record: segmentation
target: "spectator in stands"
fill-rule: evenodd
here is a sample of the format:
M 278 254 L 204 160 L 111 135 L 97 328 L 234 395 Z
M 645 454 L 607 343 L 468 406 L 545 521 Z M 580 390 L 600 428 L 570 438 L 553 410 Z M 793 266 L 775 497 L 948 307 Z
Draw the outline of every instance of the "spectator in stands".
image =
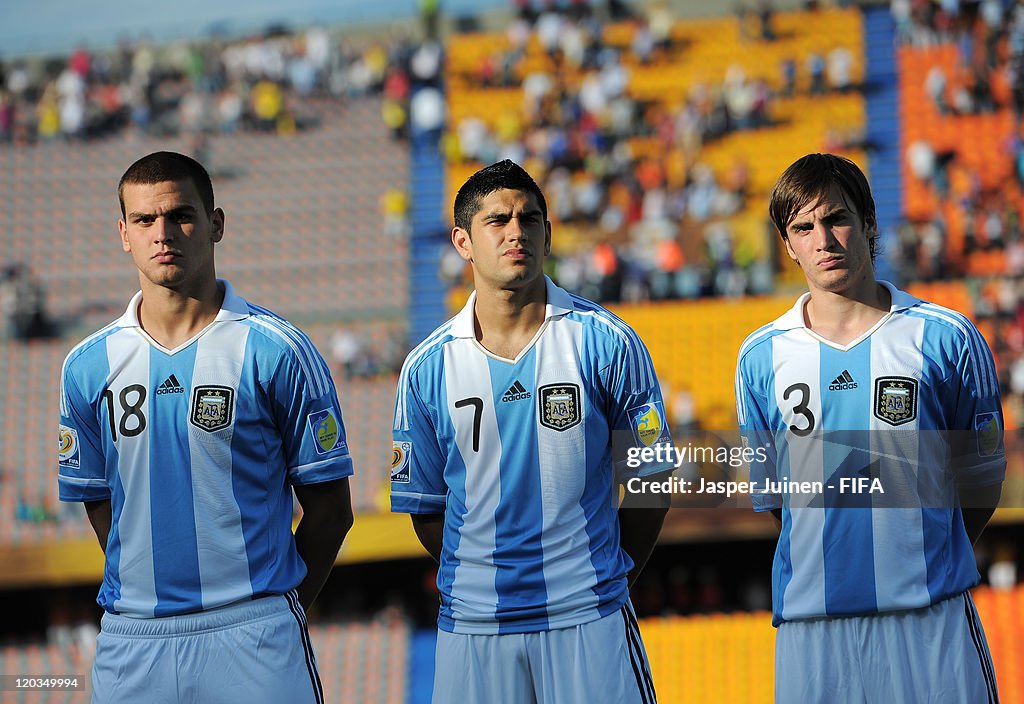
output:
M 671 441 L 660 390 L 646 348 L 626 325 L 600 307 L 557 288 L 542 272 L 551 244 L 551 227 L 542 190 L 520 166 L 506 160 L 476 172 L 460 189 L 455 200 L 452 243 L 473 269 L 475 292 L 463 310 L 409 355 L 399 379 L 391 476 L 392 511 L 410 513 L 419 540 L 440 565 L 437 582 L 441 593 L 433 701 L 484 704 L 495 702 L 651 702 L 656 698 L 628 593 L 652 549 L 668 506 L 634 509 L 638 495 L 631 493 L 618 509 L 617 471 L 629 448 Z M 655 464 L 635 470 L 645 477 L 671 470 L 671 465 Z M 618 369 L 608 377 L 597 370 Z
M 261 129 L 286 133 L 309 126 L 304 113 L 314 108 L 310 102 L 326 90 L 337 96 L 347 88 L 356 93 L 380 90 L 381 71 L 387 69 L 389 56 L 378 47 L 362 56 L 338 53 L 325 29 L 314 27 L 300 35 L 288 36 L 272 30 L 266 36 L 231 42 L 183 47 L 180 51 L 162 52 L 147 44 L 123 45 L 113 52 L 95 54 L 78 50 L 63 60 L 49 59 L 46 66 L 34 70 L 35 62 L 17 63 L 0 72 L 0 87 L 6 74 L 12 116 L 22 116 L 12 125 L 11 138 L 23 143 L 39 140 L 93 138 L 115 133 L 130 125 L 146 133 L 172 135 L 195 130 L 197 120 L 212 130 Z M 355 88 L 345 75 L 362 72 L 363 81 Z M 0 141 L 3 137 L 3 95 L 0 91 Z M 407 57 L 395 55 L 394 64 L 407 66 Z
M 4 338 L 13 339 L 17 337 L 17 326 L 14 315 L 16 306 L 16 286 L 18 275 L 18 269 L 17 264 L 0 269 L 0 312 L 3 316 L 4 322 Z
M 764 453 L 750 464 L 754 510 L 771 512 L 782 532 L 773 568 L 773 624 L 777 626 L 775 696 L 778 702 L 816 701 L 998 701 L 995 678 L 983 631 L 969 591 L 980 579 L 973 547 L 997 506 L 1006 466 L 1000 397 L 992 355 L 982 336 L 964 315 L 917 299 L 875 278 L 874 258 L 877 229 L 873 199 L 865 176 L 853 162 L 833 155 L 811 154 L 791 164 L 772 189 L 769 212 L 789 254 L 803 272 L 809 290 L 788 313 L 751 335 L 741 347 L 736 377 L 737 411 L 745 444 Z M 841 486 L 874 476 L 878 490 L 844 492 Z M 906 455 L 902 439 L 916 431 L 913 454 Z M 942 657 L 933 649 L 941 641 Z
M 837 47 L 828 52 L 826 70 L 829 87 L 833 90 L 841 92 L 847 92 L 853 88 L 852 70 L 854 58 L 851 52 L 845 47 Z
M 352 472 L 340 407 L 327 365 L 305 335 L 279 317 L 242 299 L 215 271 L 214 250 L 224 235 L 225 214 L 215 206 L 210 176 L 200 164 L 181 154 L 157 151 L 132 164 L 119 182 L 121 244 L 137 267 L 141 289 L 121 317 L 71 350 L 64 365 L 60 403 L 59 491 L 61 500 L 83 503 L 107 559 L 98 602 L 105 610 L 92 673 L 94 702 L 322 702 L 323 696 L 304 616 L 326 580 L 353 519 L 347 478 Z M 293 491 L 304 513 L 292 534 Z
M 773 41 L 777 38 L 774 28 L 774 18 L 775 10 L 772 0 L 759 0 L 757 8 L 757 13 L 759 25 L 760 39 L 767 41 Z
M 795 93 L 797 66 L 795 59 L 791 57 L 787 57 L 782 60 L 780 67 L 782 78 L 782 86 L 781 95 L 785 97 L 790 97 Z
M 8 267 L 0 276 L 0 305 L 8 324 L 8 337 L 24 341 L 32 339 L 48 337 L 53 334 L 53 326 L 46 312 L 44 287 L 23 264 L 15 264 Z
M 825 61 L 821 54 L 816 51 L 812 51 L 807 55 L 806 62 L 807 70 L 810 77 L 810 84 L 809 88 L 811 94 L 820 94 L 825 92 L 827 86 L 825 78 Z

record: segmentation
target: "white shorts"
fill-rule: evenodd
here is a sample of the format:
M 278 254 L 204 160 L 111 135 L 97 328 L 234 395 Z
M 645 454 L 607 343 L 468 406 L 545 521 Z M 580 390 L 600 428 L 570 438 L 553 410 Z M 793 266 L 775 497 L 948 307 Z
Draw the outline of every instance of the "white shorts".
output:
M 786 622 L 779 625 L 776 638 L 775 699 L 779 704 L 798 702 L 802 704 L 848 704 L 868 702 L 994 704 L 998 702 L 994 670 L 982 626 L 969 593 L 965 593 L 921 609 L 862 616 Z
M 93 704 L 136 702 L 151 704 L 254 704 L 287 702 L 323 704 L 323 694 L 304 614 L 294 591 L 284 596 L 271 596 L 188 615 L 143 619 L 103 614 L 92 674 Z
M 620 610 L 595 621 L 573 627 L 530 633 L 515 633 L 495 635 L 468 635 L 438 631 L 433 699 L 434 704 L 563 704 L 601 702 L 621 704 L 655 704 L 656 698 L 647 657 L 631 605 L 627 602 Z

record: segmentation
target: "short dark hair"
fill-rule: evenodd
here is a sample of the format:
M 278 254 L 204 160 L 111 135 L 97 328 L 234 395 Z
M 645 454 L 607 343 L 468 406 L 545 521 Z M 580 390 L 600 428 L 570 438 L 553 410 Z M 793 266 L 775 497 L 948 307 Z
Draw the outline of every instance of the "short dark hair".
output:
M 811 203 L 816 203 L 825 197 L 833 186 L 838 186 L 844 196 L 857 210 L 869 239 L 870 253 L 873 261 L 876 253 L 877 229 L 875 205 L 867 179 L 861 170 L 853 161 L 837 155 L 816 153 L 804 156 L 789 166 L 773 187 L 770 198 L 769 211 L 770 217 L 783 240 L 788 240 L 786 227 L 801 209 Z
M 127 169 L 119 181 L 118 194 L 122 217 L 126 216 L 123 194 L 124 187 L 129 184 L 155 184 L 169 181 L 174 182 L 188 180 L 193 183 L 208 214 L 212 214 L 215 208 L 212 182 L 206 169 L 197 161 L 183 154 L 167 151 L 159 151 L 140 158 Z
M 537 199 L 544 221 L 548 219 L 546 202 L 540 188 L 531 176 L 520 166 L 508 158 L 479 170 L 468 179 L 458 191 L 454 204 L 454 220 L 456 226 L 470 232 L 472 220 L 480 208 L 480 201 L 489 194 L 501 189 L 517 190 L 533 194 Z

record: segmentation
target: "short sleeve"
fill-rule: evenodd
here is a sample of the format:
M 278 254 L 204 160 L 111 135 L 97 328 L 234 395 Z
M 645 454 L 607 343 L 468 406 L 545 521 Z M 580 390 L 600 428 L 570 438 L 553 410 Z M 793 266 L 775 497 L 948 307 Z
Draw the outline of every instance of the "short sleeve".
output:
M 289 480 L 293 485 L 315 484 L 351 476 L 353 472 L 353 465 L 347 442 L 340 403 L 327 365 L 309 342 L 302 351 L 306 356 L 306 366 L 301 365 L 294 351 L 284 353 L 269 387 L 287 464 Z
M 96 411 L 87 398 L 79 390 L 75 376 L 75 365 L 70 362 L 65 364 L 61 379 L 58 466 L 59 500 L 69 502 L 102 501 L 111 497 L 111 491 L 106 478 L 106 465 L 102 442 L 100 422 Z
M 737 367 L 735 386 L 739 431 L 745 457 L 748 461 L 751 483 L 756 487 L 766 487 L 769 480 L 773 482 L 777 480 L 776 452 L 774 447 L 773 436 L 768 423 L 768 410 L 767 397 L 758 391 L 764 385 L 757 382 L 750 355 L 741 358 Z M 751 493 L 751 500 L 755 511 L 763 512 L 782 508 L 783 500 L 781 494 L 766 493 L 758 490 Z
M 958 485 L 964 487 L 980 487 L 1002 482 L 1005 476 L 1006 462 L 1004 444 L 1003 421 L 998 380 L 991 352 L 984 338 L 972 326 L 968 332 L 967 342 L 960 355 L 953 381 L 957 389 L 955 413 L 951 423 L 952 437 L 952 466 Z
M 675 469 L 669 453 L 660 453 L 663 460 L 659 462 L 654 452 L 659 447 L 666 448 L 673 445 L 661 390 L 649 352 L 638 336 L 630 330 L 632 336 L 625 341 L 616 362 L 617 372 L 609 375 L 608 393 L 610 398 L 609 419 L 612 432 L 612 450 L 619 481 L 634 477 L 645 477 Z
M 403 368 L 397 392 L 393 431 L 393 449 L 390 479 L 391 510 L 396 513 L 433 514 L 445 512 L 447 489 L 444 479 L 445 457 L 439 445 L 435 421 L 429 410 L 431 404 L 423 399 L 431 392 L 416 382 L 417 376 Z

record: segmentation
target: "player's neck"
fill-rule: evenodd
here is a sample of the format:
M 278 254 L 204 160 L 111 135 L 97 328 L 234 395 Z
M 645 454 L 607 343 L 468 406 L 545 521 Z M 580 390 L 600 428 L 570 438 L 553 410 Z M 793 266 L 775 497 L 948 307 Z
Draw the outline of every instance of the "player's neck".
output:
M 507 359 L 515 359 L 519 354 L 534 338 L 545 320 L 546 304 L 546 289 L 545 282 L 542 277 L 537 283 L 522 289 L 478 289 L 474 310 L 474 314 L 477 339 L 483 347 L 494 354 Z
M 209 284 L 203 287 L 201 291 L 186 294 L 161 286 L 143 285 L 143 296 L 138 313 L 140 323 L 144 331 L 154 340 L 166 349 L 174 349 L 196 336 L 214 321 L 220 309 L 225 293 L 224 289 L 213 279 Z
M 891 296 L 888 290 L 872 277 L 856 290 L 852 290 L 839 293 L 812 289 L 811 296 L 803 311 L 805 324 L 816 334 L 839 345 L 845 345 L 865 334 L 889 313 L 891 302 Z

